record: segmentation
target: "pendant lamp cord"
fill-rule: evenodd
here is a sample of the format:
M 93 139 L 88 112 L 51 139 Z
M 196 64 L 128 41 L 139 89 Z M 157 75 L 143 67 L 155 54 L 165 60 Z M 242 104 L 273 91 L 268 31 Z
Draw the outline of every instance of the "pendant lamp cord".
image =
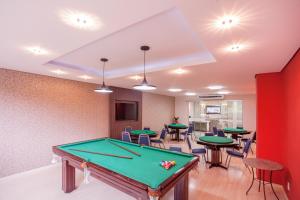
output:
M 144 51 L 144 79 L 146 79 L 145 70 L 145 61 L 146 57 L 145 59 L 146 53 L 146 51 Z
M 103 62 L 103 71 L 102 76 L 103 84 L 104 86 L 104 74 L 105 62 Z

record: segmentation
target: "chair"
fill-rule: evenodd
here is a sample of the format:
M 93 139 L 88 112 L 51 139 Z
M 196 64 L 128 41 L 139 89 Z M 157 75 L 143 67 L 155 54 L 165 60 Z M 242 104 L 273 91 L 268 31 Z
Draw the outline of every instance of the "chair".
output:
M 125 133 L 126 132 L 130 133 L 133 129 L 130 127 L 125 127 L 124 131 L 125 129 Z
M 171 137 L 172 139 L 173 137 L 176 133 L 175 131 L 169 131 L 168 125 L 166 124 L 164 124 L 165 129 L 167 134 L 169 134 Z
M 172 151 L 178 152 L 182 152 L 182 148 L 180 147 L 170 147 L 169 150 Z
M 189 125 L 188 130 L 181 133 L 180 133 L 182 137 L 183 135 L 185 140 L 187 137 L 188 136 L 192 136 L 193 130 L 193 126 L 191 125 Z
M 131 143 L 132 142 L 131 137 L 129 132 L 123 131 L 122 134 L 122 141 L 129 142 Z
M 213 127 L 213 129 L 212 127 L 214 135 L 217 135 L 218 134 L 218 130 L 217 127 Z
M 255 143 L 256 141 L 256 130 L 252 136 L 251 141 L 252 139 L 252 143 Z M 244 143 L 244 147 L 247 141 L 248 140 L 250 139 L 248 138 L 243 138 L 240 140 Z M 250 149 L 252 154 L 253 154 L 253 150 L 251 146 Z
M 225 162 L 225 166 L 229 167 L 230 163 L 232 157 L 234 157 L 242 159 L 247 157 L 248 155 L 249 150 L 251 146 L 252 140 L 250 139 L 248 139 L 243 149 L 243 152 L 236 151 L 232 150 L 228 150 L 226 151 L 227 153 L 226 161 Z M 246 166 L 248 169 L 248 170 L 250 169 Z M 228 159 L 229 157 L 229 161 Z
M 205 136 L 214 136 L 214 133 L 212 132 L 207 132 L 206 131 Z
M 222 130 L 218 130 L 217 132 L 217 136 L 222 137 L 226 137 L 224 131 Z
M 161 144 L 165 150 L 164 139 L 165 141 L 166 131 L 167 130 L 163 129 L 162 130 L 160 134 L 160 138 L 158 139 L 151 139 L 151 144 L 158 144 L 161 149 Z
M 203 158 L 206 163 L 206 156 L 205 156 L 207 152 L 205 148 L 194 148 L 193 150 L 191 143 L 191 142 L 188 136 L 187 136 L 186 140 L 188 144 L 189 150 L 190 150 L 192 154 L 200 156 L 201 154 Z
M 149 135 L 145 134 L 140 134 L 138 140 L 138 144 L 145 146 L 150 146 L 150 140 Z
M 143 131 L 144 130 L 150 130 L 150 127 L 144 127 Z

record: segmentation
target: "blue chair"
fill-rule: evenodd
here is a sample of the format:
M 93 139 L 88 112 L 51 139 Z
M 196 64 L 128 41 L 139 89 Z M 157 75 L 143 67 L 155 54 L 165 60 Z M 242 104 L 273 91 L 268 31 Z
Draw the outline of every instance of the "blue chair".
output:
M 207 132 L 206 131 L 205 136 L 214 136 L 214 133 L 212 132 Z
M 191 143 L 191 142 L 188 136 L 187 137 L 186 139 L 188 144 L 189 150 L 190 150 L 192 154 L 200 156 L 200 154 L 203 158 L 206 163 L 206 156 L 205 156 L 207 152 L 208 151 L 204 148 L 194 148 L 193 150 Z
M 215 127 L 213 127 L 212 130 L 213 130 L 213 134 L 216 135 L 218 134 L 218 129 Z
M 139 144 L 143 146 L 150 146 L 150 140 L 149 135 L 145 134 L 140 134 L 138 140 L 138 144 Z
M 217 136 L 222 137 L 226 137 L 224 131 L 222 130 L 218 130 L 217 135 Z
M 181 133 L 181 136 L 185 137 L 184 138 L 185 140 L 188 136 L 192 136 L 193 130 L 193 126 L 189 125 L 188 130 Z
M 237 157 L 235 158 L 243 159 L 247 157 L 248 155 L 249 150 L 251 147 L 252 140 L 250 139 L 248 139 L 247 142 L 246 142 L 242 152 L 232 150 L 228 150 L 226 151 L 227 153 L 226 161 L 225 162 L 225 166 L 229 167 L 230 163 L 232 157 Z M 247 165 L 246 167 L 248 168 Z M 229 157 L 229 161 L 228 159 Z
M 252 143 L 255 143 L 256 141 L 256 130 L 252 136 L 251 141 L 252 139 Z M 240 140 L 244 143 L 244 147 L 246 143 L 249 138 L 243 138 Z M 253 155 L 253 150 L 251 146 L 250 149 Z
M 170 147 L 169 150 L 172 151 L 178 152 L 182 152 L 182 148 L 180 147 Z
M 168 125 L 166 124 L 164 124 L 165 129 L 167 134 L 169 134 L 171 138 L 174 138 L 174 135 L 177 133 L 174 131 L 169 131 Z
M 132 142 L 131 137 L 129 132 L 123 131 L 122 134 L 122 141 L 129 142 L 131 143 Z
M 144 130 L 150 130 L 150 127 L 144 127 L 143 131 Z
M 151 139 L 151 144 L 158 144 L 161 149 L 161 144 L 165 150 L 165 147 L 164 142 L 166 135 L 166 130 L 164 129 L 163 128 L 160 134 L 160 138 L 158 139 Z
M 124 131 L 125 129 L 125 133 L 126 132 L 130 133 L 133 129 L 130 127 L 125 127 Z

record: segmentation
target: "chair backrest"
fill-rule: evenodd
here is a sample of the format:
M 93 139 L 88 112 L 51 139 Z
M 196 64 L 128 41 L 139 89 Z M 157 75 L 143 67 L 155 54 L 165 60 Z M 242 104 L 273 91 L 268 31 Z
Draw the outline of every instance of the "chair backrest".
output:
M 140 134 L 138 140 L 138 144 L 146 146 L 150 146 L 150 140 L 149 135 L 145 134 Z
M 218 130 L 217 135 L 220 137 L 225 137 L 224 131 L 222 130 Z
M 218 134 L 218 130 L 217 127 L 213 127 L 213 129 L 212 127 L 214 135 L 217 135 Z
M 144 130 L 150 130 L 150 127 L 144 127 L 143 131 Z
M 245 144 L 243 149 L 243 153 L 247 155 L 245 156 L 247 156 L 251 146 L 252 140 L 250 139 L 248 139 Z
M 182 148 L 180 147 L 170 147 L 169 150 L 171 151 L 182 152 Z
M 164 140 L 166 136 L 166 132 L 165 128 L 163 129 L 162 130 L 160 135 L 160 139 L 163 140 Z
M 126 132 L 130 133 L 132 130 L 132 128 L 130 127 L 125 127 L 124 131 L 125 129 L 125 133 Z
M 214 136 L 214 133 L 210 132 L 206 132 L 205 135 L 206 136 Z
M 189 137 L 187 135 L 186 140 L 189 148 L 191 151 L 192 147 L 191 142 Z
M 122 134 L 122 141 L 128 142 L 132 142 L 131 139 L 130 133 L 125 131 L 123 131 Z
M 166 124 L 164 124 L 165 129 L 167 134 L 169 134 L 169 132 L 168 125 Z
M 194 132 L 193 131 L 193 126 L 191 125 L 189 125 L 187 132 L 190 133 Z

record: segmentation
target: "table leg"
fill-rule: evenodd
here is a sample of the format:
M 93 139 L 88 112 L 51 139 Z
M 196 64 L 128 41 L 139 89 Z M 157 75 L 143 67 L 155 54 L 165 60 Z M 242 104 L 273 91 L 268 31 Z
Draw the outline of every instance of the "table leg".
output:
M 264 198 L 266 200 L 265 186 L 264 179 L 265 170 L 262 170 L 262 178 L 263 184 L 262 182 L 263 186 Z
M 277 195 L 274 190 L 272 183 L 272 171 L 270 171 L 270 184 L 273 192 L 277 199 L 279 200 L 278 196 Z
M 176 129 L 176 138 L 179 143 L 180 140 L 180 134 L 179 129 Z
M 188 182 L 189 174 L 187 173 L 186 175 L 179 180 L 174 189 L 174 200 L 188 200 Z
M 73 191 L 75 188 L 75 168 L 73 166 L 69 165 L 69 161 L 64 159 L 63 158 L 62 165 L 62 188 L 65 193 L 69 193 Z
M 261 182 L 261 170 L 260 169 L 258 170 L 259 176 L 259 180 L 258 178 L 259 182 L 259 187 L 258 191 L 260 192 Z
M 252 181 L 250 186 L 246 192 L 246 196 L 252 187 L 255 179 L 254 172 L 253 168 L 251 166 L 252 174 Z

